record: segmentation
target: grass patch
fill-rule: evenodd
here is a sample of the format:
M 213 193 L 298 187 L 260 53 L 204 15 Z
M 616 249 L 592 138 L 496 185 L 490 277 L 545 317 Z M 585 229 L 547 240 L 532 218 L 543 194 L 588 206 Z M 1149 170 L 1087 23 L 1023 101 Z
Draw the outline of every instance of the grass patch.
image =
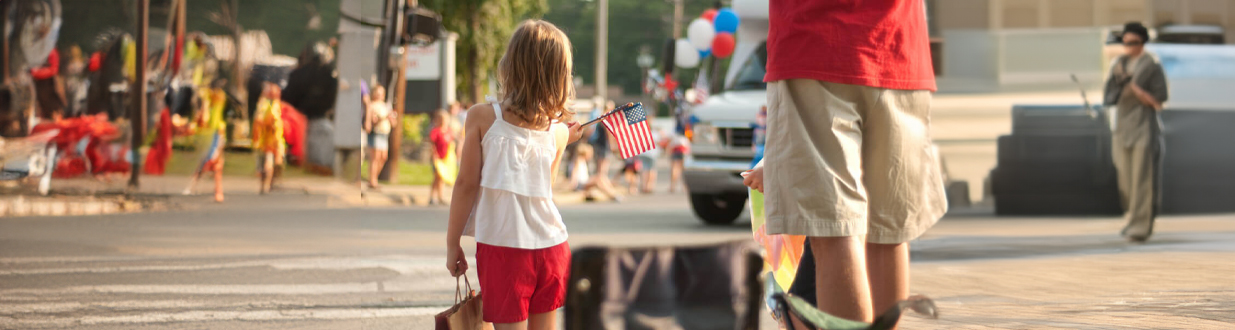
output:
M 257 172 L 257 155 L 251 152 L 235 151 L 225 151 L 224 156 L 224 176 L 256 176 Z M 174 150 L 166 168 L 166 175 L 192 175 L 201 164 L 203 153 L 192 151 Z M 283 176 L 291 178 L 316 176 L 297 167 L 289 166 L 284 169 Z
M 224 155 L 224 176 L 257 176 L 257 154 L 243 151 L 226 151 Z M 404 160 L 399 163 L 398 178 L 397 185 L 430 185 L 433 178 L 431 165 Z M 199 167 L 204 153 L 197 151 L 173 150 L 173 154 L 166 167 L 165 175 L 175 175 L 190 176 Z M 286 166 L 282 175 L 289 178 L 317 177 L 317 175 L 307 172 L 302 168 L 291 166 Z M 368 174 L 368 161 L 362 165 L 362 173 Z
M 426 186 L 432 184 L 433 175 L 431 165 L 402 160 L 398 163 L 399 167 L 397 174 L 398 185 L 407 185 Z M 367 176 L 370 163 L 366 161 L 362 166 L 362 173 Z

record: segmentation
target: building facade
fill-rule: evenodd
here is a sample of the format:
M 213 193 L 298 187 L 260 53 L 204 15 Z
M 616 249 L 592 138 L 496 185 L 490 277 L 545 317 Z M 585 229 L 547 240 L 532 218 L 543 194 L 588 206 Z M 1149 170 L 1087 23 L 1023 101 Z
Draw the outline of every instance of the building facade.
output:
M 1051 85 L 1070 84 L 1072 73 L 1084 80 L 1101 80 L 1111 53 L 1103 47 L 1108 33 L 1131 21 L 1139 21 L 1150 27 L 1160 27 L 1168 25 L 1210 25 L 1223 27 L 1228 43 L 1235 39 L 1235 0 L 927 0 L 931 19 L 931 34 L 939 50 L 937 59 L 942 87 L 986 86 Z

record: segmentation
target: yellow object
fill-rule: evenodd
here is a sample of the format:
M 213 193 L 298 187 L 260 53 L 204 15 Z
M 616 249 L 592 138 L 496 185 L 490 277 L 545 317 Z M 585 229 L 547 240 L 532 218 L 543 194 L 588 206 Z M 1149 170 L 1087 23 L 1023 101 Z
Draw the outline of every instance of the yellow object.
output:
M 136 43 L 131 39 L 127 37 L 123 39 L 123 48 L 122 52 L 124 61 L 124 72 L 130 82 L 135 82 L 136 78 Z
M 254 130 L 252 138 L 254 150 L 255 149 L 265 152 L 270 152 L 281 153 L 286 143 L 283 134 L 283 122 L 281 116 L 281 105 L 280 100 L 274 99 L 268 99 L 263 97 L 259 100 L 257 112 L 254 119 Z
M 226 129 L 226 122 L 224 116 L 224 111 L 226 107 L 226 93 L 220 89 L 214 88 L 203 88 L 201 91 L 201 98 L 205 105 L 206 110 L 203 114 L 205 131 L 210 131 L 211 135 L 215 131 L 221 131 Z
M 458 158 L 455 152 L 455 148 L 452 142 L 448 148 L 448 151 L 446 157 L 442 158 L 437 157 L 437 153 L 433 153 L 433 159 L 432 161 L 436 172 L 443 180 L 448 185 L 453 186 L 456 180 L 458 172 Z
M 750 196 L 751 222 L 754 238 L 765 250 L 765 272 L 770 272 L 771 276 L 779 287 L 786 289 L 790 287 L 796 274 L 801 257 L 804 251 L 805 236 L 789 235 L 766 235 L 766 218 L 764 204 L 764 195 L 757 190 L 750 190 Z

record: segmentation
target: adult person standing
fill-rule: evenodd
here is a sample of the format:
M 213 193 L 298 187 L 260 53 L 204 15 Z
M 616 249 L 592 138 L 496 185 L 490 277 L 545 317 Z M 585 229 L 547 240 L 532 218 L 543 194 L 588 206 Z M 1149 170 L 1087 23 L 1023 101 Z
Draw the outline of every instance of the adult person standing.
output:
M 862 1 L 770 1 L 767 69 L 768 95 L 768 134 L 765 152 L 767 228 L 769 234 L 807 235 L 814 254 L 818 309 L 841 318 L 871 322 L 875 310 L 883 311 L 909 295 L 909 251 L 907 242 L 920 236 L 947 211 L 939 168 L 930 147 L 929 120 L 931 93 L 936 89 L 931 62 L 924 2 L 919 0 Z
M 1157 211 L 1155 203 L 1158 190 L 1156 182 L 1161 129 L 1158 114 L 1168 97 L 1167 81 L 1160 61 L 1154 55 L 1144 51 L 1144 45 L 1148 38 L 1148 29 L 1140 23 L 1134 22 L 1125 25 L 1122 41 L 1126 53 L 1116 59 L 1106 86 L 1104 103 L 1114 106 L 1116 119 L 1112 139 L 1112 157 L 1117 171 L 1121 202 L 1125 209 L 1126 224 L 1120 234 L 1131 242 L 1143 242 L 1151 236 Z
M 397 117 L 385 100 L 385 87 L 376 84 L 373 89 L 369 99 L 363 98 L 366 110 L 365 124 L 364 128 L 368 135 L 371 159 L 369 170 L 369 186 L 375 189 L 379 188 L 378 177 L 388 157 L 389 141 L 389 135 L 392 131 L 394 121 Z

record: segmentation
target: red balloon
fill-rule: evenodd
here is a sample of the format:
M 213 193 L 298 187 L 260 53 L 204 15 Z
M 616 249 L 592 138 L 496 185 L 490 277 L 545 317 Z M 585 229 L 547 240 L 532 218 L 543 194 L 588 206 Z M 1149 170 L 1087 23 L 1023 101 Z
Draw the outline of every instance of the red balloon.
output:
M 706 20 L 710 23 L 712 23 L 718 12 L 716 9 L 707 9 L 702 13 L 701 18 L 705 19 Z
M 722 59 L 731 56 L 734 50 L 736 42 L 733 34 L 726 32 L 717 33 L 712 42 L 712 55 Z

